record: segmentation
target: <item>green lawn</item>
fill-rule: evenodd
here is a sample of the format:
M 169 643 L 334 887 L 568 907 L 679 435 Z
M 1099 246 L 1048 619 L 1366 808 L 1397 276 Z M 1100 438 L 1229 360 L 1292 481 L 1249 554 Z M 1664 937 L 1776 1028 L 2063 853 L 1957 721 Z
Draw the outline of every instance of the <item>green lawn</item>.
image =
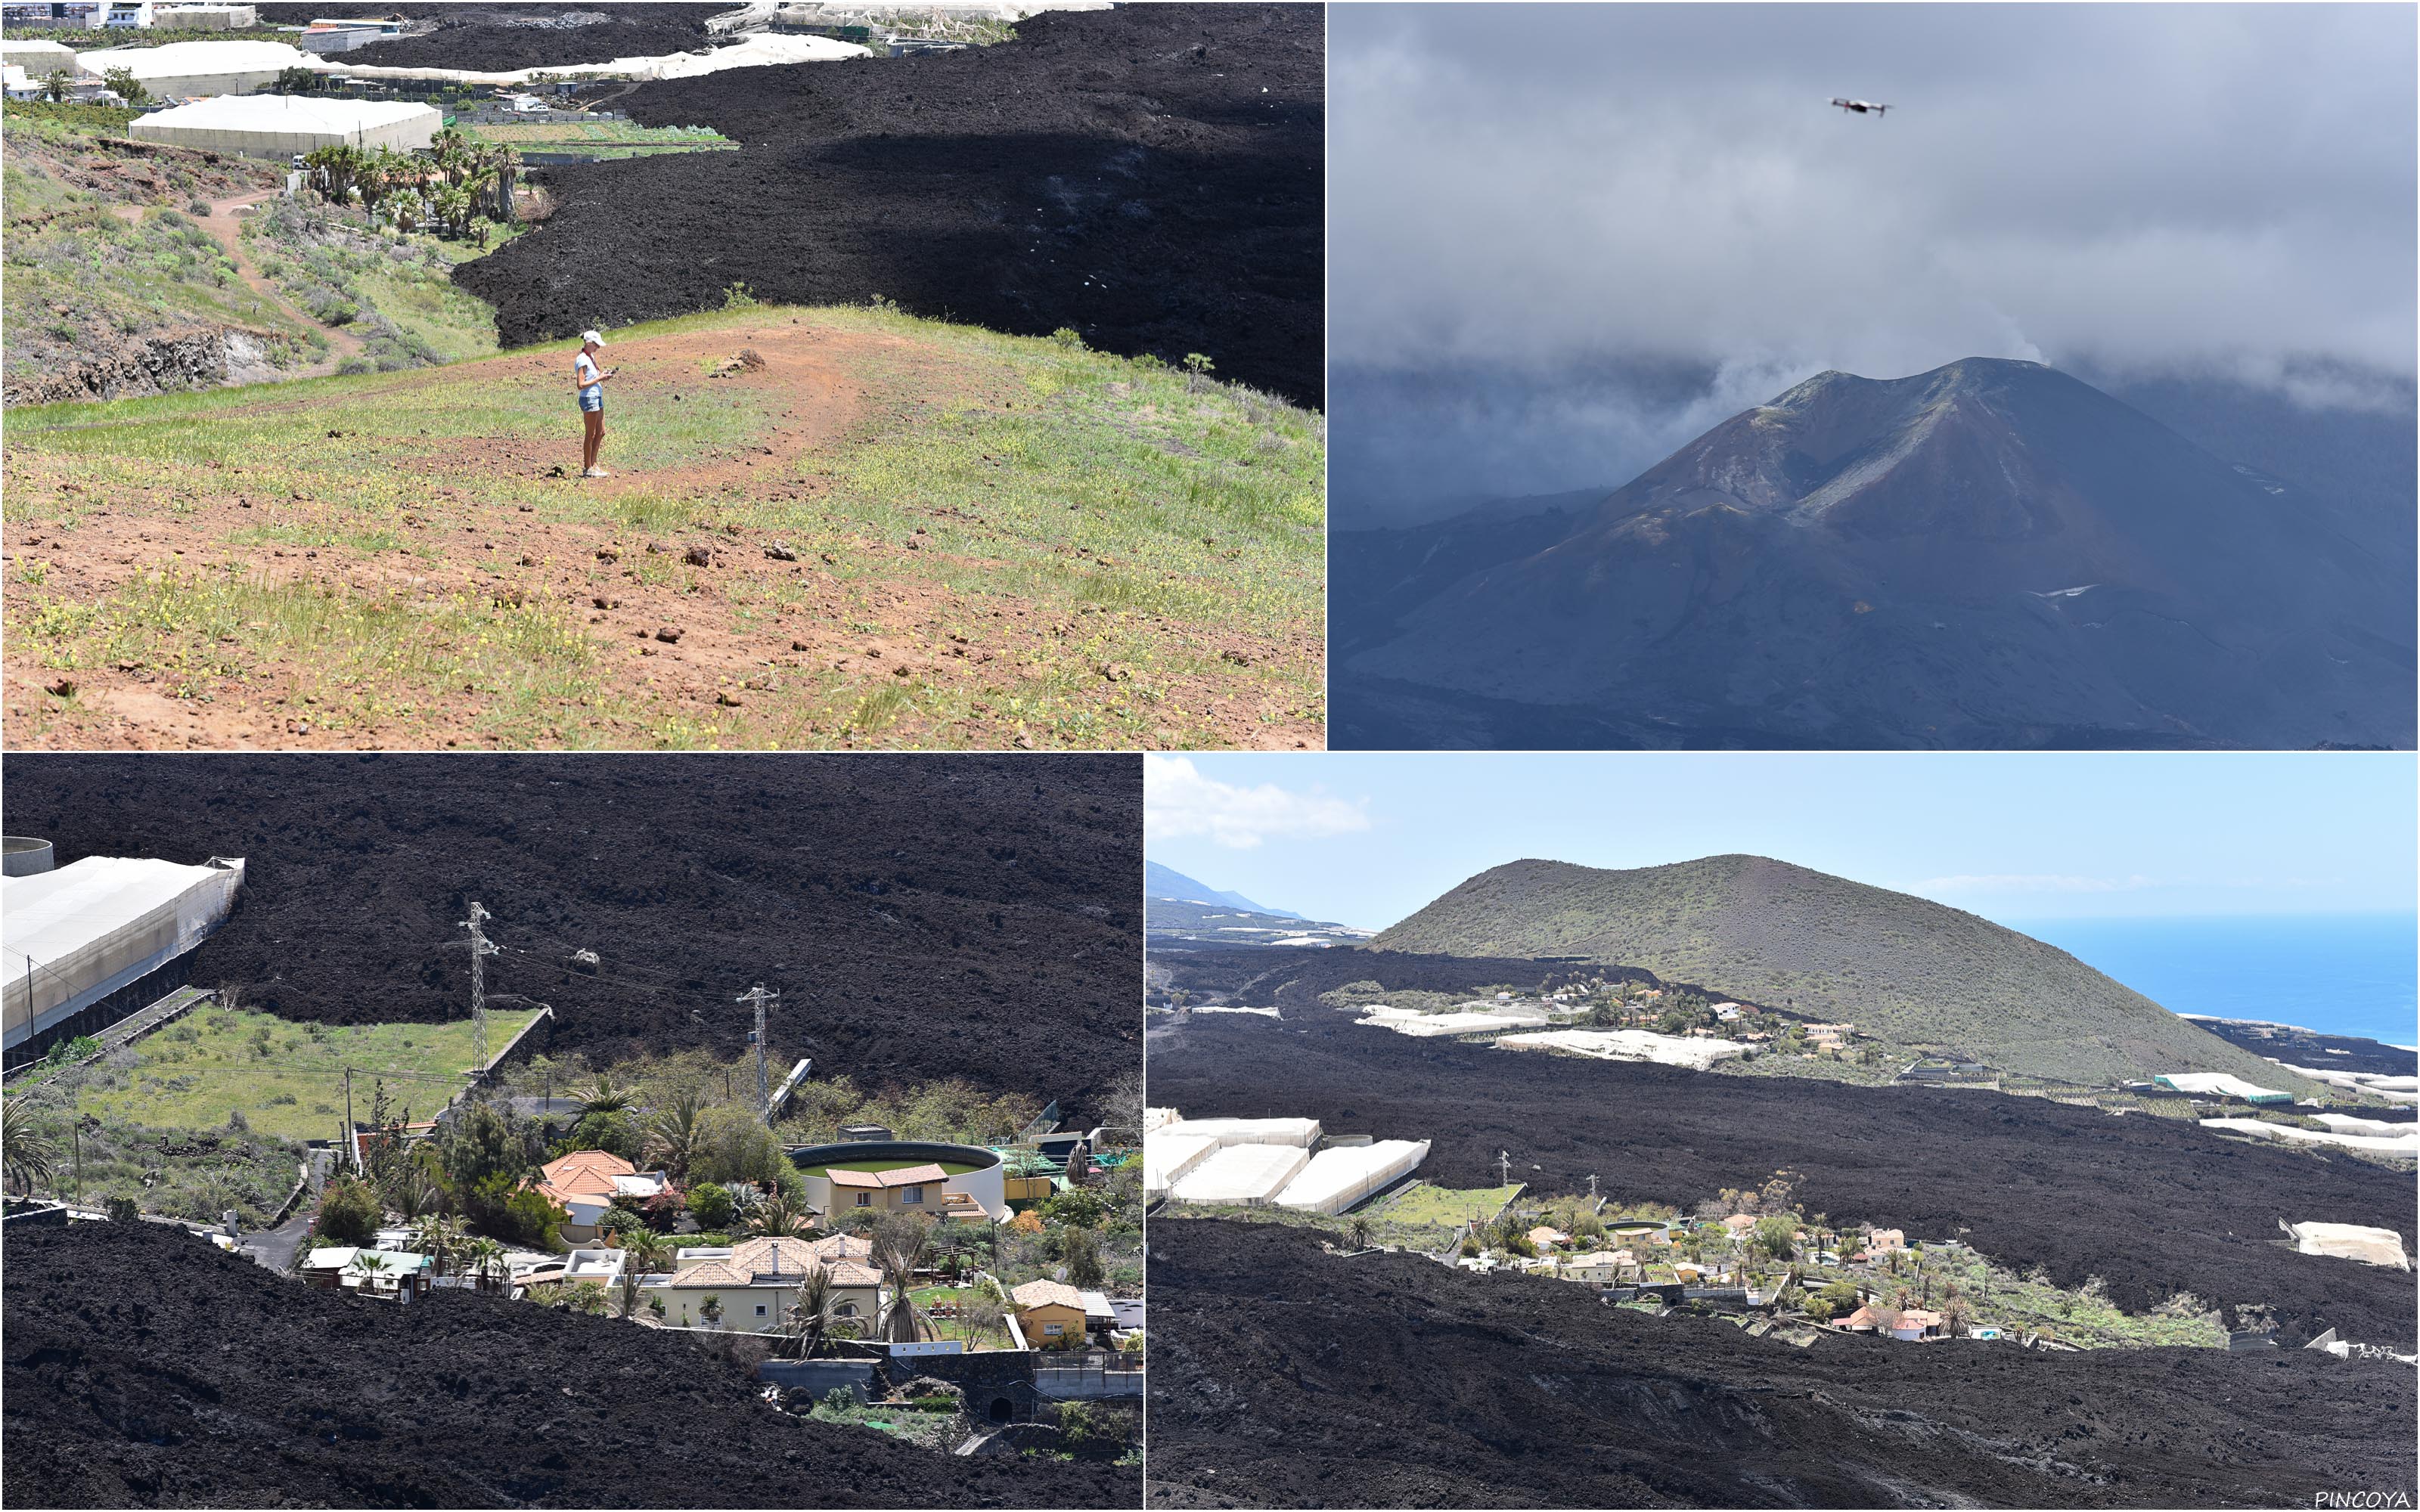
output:
M 1524 1189 L 1521 1183 L 1487 1189 L 1451 1189 L 1421 1182 L 1404 1189 L 1373 1212 L 1373 1219 L 1405 1227 L 1452 1229 L 1461 1227 L 1468 1218 L 1491 1220 Z
M 346 1105 L 342 1070 L 353 1069 L 353 1115 L 366 1119 L 382 1072 L 398 1074 L 384 1083 L 394 1117 L 431 1118 L 458 1088 L 473 1056 L 470 1022 L 341 1026 L 299 1024 L 259 1012 L 211 1009 L 188 1016 L 81 1074 L 73 1090 L 76 1109 L 109 1125 L 192 1131 L 225 1129 L 236 1113 L 257 1134 L 290 1139 L 337 1137 Z M 536 1015 L 535 1011 L 489 1013 L 489 1052 L 494 1056 Z

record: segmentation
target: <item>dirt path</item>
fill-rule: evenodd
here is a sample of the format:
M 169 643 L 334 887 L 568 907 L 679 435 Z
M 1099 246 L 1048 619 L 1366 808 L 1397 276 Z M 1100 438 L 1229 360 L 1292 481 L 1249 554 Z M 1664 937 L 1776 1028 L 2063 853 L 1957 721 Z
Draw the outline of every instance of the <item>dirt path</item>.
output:
M 290 316 L 299 325 L 320 332 L 331 345 L 331 355 L 318 363 L 285 376 L 291 378 L 312 378 L 332 375 L 344 361 L 363 354 L 364 343 L 350 332 L 320 322 L 292 303 L 252 262 L 242 242 L 239 212 L 282 194 L 281 190 L 269 190 L 211 201 L 209 215 L 195 220 L 223 244 L 248 287 Z

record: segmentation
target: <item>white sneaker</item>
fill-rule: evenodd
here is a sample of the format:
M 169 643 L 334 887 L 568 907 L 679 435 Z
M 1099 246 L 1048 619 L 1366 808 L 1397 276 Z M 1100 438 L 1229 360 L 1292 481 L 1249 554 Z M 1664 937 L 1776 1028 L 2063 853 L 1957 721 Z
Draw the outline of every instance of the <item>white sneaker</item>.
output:
M 592 467 L 584 471 L 582 476 L 589 478 L 606 478 L 612 476 L 610 472 L 600 468 Z

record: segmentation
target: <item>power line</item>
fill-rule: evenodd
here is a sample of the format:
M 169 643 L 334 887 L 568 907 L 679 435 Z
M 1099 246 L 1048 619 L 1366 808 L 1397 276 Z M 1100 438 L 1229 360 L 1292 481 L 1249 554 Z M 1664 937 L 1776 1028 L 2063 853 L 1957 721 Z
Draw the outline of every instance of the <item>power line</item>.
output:
M 767 1055 L 767 1003 L 780 997 L 778 991 L 769 993 L 759 983 L 735 1000 L 753 1005 L 755 1021 L 751 1039 L 754 1051 L 758 1088 L 757 1105 L 760 1117 L 769 1121 L 769 1089 L 768 1084 Z
M 473 1073 L 484 1072 L 488 1065 L 484 976 L 484 962 L 487 956 L 499 953 L 498 949 L 488 941 L 481 927 L 489 915 L 480 903 L 473 901 L 469 904 L 470 918 L 460 925 L 468 931 L 471 949 L 472 1009 L 473 1026 Z

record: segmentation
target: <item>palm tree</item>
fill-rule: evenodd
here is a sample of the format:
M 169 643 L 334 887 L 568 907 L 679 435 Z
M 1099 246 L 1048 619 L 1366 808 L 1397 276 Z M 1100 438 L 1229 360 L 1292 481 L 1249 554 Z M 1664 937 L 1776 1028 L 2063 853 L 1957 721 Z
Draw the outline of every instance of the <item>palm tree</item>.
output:
M 634 1273 L 648 1273 L 666 1269 L 666 1260 L 670 1257 L 671 1245 L 665 1238 L 650 1229 L 643 1228 L 622 1234 L 622 1244 L 626 1257 L 626 1263 Z
M 363 1250 L 357 1252 L 348 1266 L 348 1270 L 366 1279 L 382 1274 L 389 1269 L 389 1262 L 384 1256 L 375 1251 Z
M 406 1174 L 396 1180 L 391 1197 L 395 1209 L 408 1223 L 438 1214 L 443 1200 L 442 1190 L 423 1173 L 416 1170 Z
M 1349 1231 L 1352 1242 L 1357 1250 L 1367 1250 L 1370 1246 L 1372 1227 L 1367 1214 L 1357 1214 L 1350 1222 Z
M 633 1106 L 633 1099 L 629 1088 L 615 1082 L 610 1072 L 599 1072 L 589 1087 L 580 1097 L 579 1111 L 581 1117 L 625 1112 Z M 449 218 L 441 202 L 440 218 Z
M 54 1178 L 58 1153 L 56 1140 L 28 1121 L 33 1109 L 29 1095 L 8 1099 L 0 1110 L 0 1165 L 5 1165 L 5 1181 L 20 1199 L 30 1196 L 34 1185 L 50 1183 Z
M 830 1268 L 818 1262 L 809 1267 L 797 1289 L 795 1299 L 788 1312 L 789 1335 L 796 1341 L 797 1358 L 803 1360 L 813 1358 L 837 1320 L 837 1300 L 833 1294 L 832 1276 Z
M 900 1215 L 884 1219 L 876 1227 L 872 1242 L 872 1257 L 890 1296 L 881 1319 L 882 1335 L 892 1343 L 914 1343 L 930 1334 L 929 1322 L 914 1299 L 915 1273 L 922 1265 L 931 1239 L 924 1220 L 911 1215 Z
M 480 207 L 491 220 L 507 223 L 514 219 L 514 188 L 521 164 L 518 150 L 510 146 L 489 146 L 476 151 L 473 161 L 473 180 L 478 184 Z
M 774 1195 L 758 1202 L 750 1211 L 748 1225 L 752 1232 L 761 1236 L 780 1237 L 797 1235 L 809 1227 L 809 1214 L 785 1193 L 777 1191 Z
M 699 1119 L 703 1109 L 700 1096 L 693 1091 L 682 1094 L 671 1106 L 657 1113 L 648 1124 L 644 1150 L 645 1160 L 669 1173 L 676 1185 L 685 1181 L 701 1136 Z
M 463 1252 L 467 1260 L 466 1272 L 482 1282 L 504 1272 L 504 1247 L 493 1238 L 481 1237 L 468 1242 Z
M 457 128 L 447 127 L 433 134 L 430 145 L 434 162 L 448 187 L 459 183 L 466 169 L 473 146 L 471 139 Z

